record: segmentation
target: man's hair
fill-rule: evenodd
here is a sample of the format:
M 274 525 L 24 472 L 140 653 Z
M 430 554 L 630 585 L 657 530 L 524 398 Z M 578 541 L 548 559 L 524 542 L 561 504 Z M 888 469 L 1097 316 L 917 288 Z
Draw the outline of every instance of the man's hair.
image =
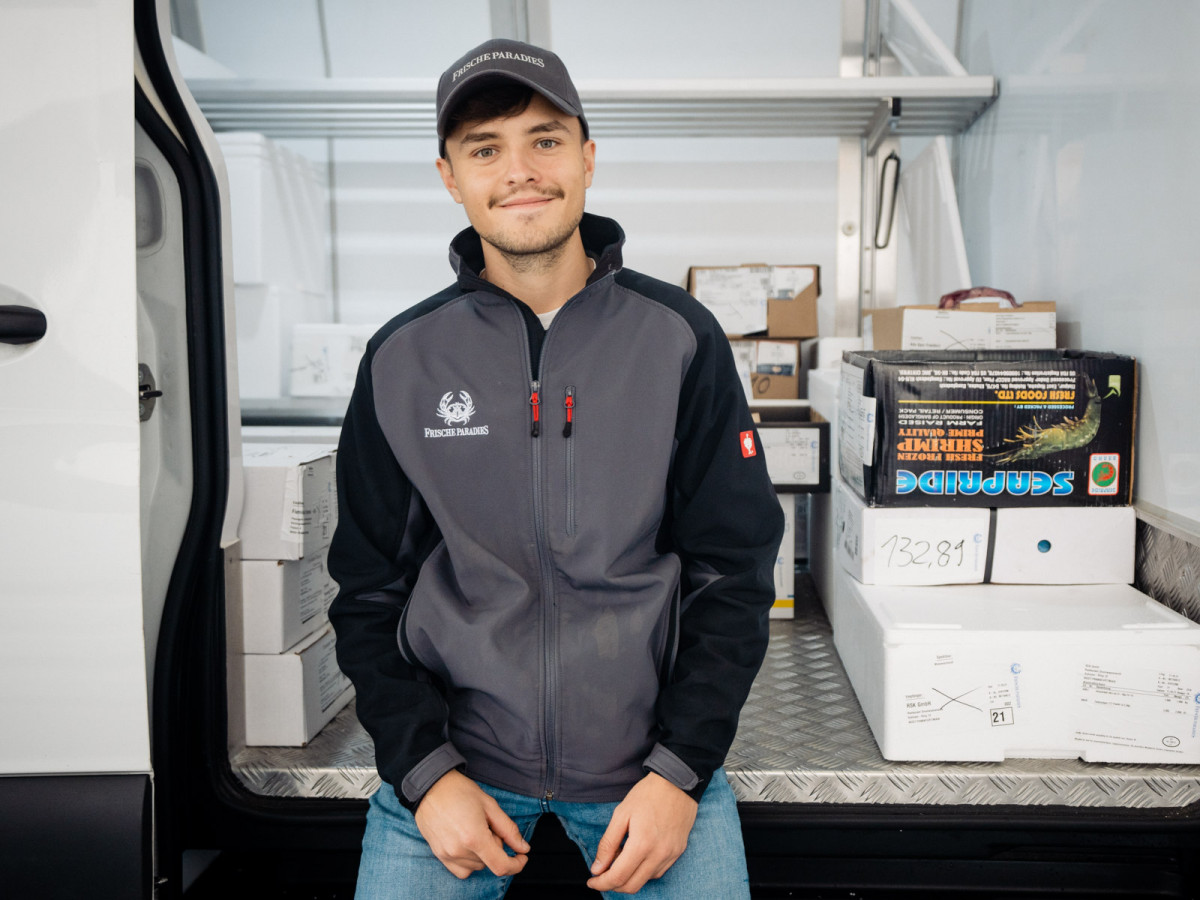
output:
M 447 116 L 445 133 L 448 138 L 462 125 L 487 121 L 497 118 L 505 118 L 522 115 L 534 99 L 535 92 L 532 88 L 515 82 L 509 82 L 485 87 L 471 94 L 458 103 Z M 443 156 L 447 155 L 443 148 Z
M 451 109 L 446 119 L 445 133 L 448 139 L 460 127 L 467 124 L 483 122 L 498 118 L 518 116 L 525 112 L 537 94 L 535 90 L 520 83 L 509 82 L 487 86 L 469 95 Z M 448 159 L 448 155 L 443 141 L 442 156 Z

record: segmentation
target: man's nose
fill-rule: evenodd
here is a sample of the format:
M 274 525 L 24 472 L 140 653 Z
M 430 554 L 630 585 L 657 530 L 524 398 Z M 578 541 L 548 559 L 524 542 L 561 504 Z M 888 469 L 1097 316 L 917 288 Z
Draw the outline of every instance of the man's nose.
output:
M 510 152 L 508 158 L 507 179 L 509 183 L 527 183 L 538 180 L 538 169 L 532 153 L 527 150 L 521 149 Z

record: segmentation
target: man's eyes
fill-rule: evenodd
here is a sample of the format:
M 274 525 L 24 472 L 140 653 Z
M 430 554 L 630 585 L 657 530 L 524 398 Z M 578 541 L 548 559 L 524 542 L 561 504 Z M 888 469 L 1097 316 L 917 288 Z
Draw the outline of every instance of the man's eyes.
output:
M 534 146 L 540 150 L 550 150 L 560 145 L 562 142 L 555 138 L 546 137 L 538 140 Z M 475 158 L 484 159 L 490 159 L 499 153 L 498 149 L 494 147 L 482 147 L 471 153 Z
M 551 149 L 558 145 L 559 141 L 552 138 L 543 138 L 537 142 L 536 146 L 540 149 Z
M 496 153 L 496 149 L 491 147 L 484 147 L 477 150 L 473 155 L 479 158 L 489 158 Z

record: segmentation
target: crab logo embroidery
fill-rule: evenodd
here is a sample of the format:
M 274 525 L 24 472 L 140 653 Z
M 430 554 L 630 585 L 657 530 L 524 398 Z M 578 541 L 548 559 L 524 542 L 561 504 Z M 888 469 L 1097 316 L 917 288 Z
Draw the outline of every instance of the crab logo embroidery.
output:
M 443 419 L 448 426 L 464 426 L 468 424 L 471 417 L 476 412 L 471 396 L 465 391 L 459 391 L 459 401 L 453 401 L 453 390 L 442 396 L 437 409 L 437 415 Z

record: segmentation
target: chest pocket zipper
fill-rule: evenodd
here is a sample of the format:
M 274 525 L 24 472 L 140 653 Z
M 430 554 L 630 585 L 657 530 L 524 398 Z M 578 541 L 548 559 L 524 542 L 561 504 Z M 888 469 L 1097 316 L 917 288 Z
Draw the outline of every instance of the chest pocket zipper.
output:
M 576 414 L 576 391 L 574 386 L 568 386 L 565 390 L 564 402 L 565 416 L 563 431 L 563 436 L 565 440 L 566 464 L 566 495 L 567 535 L 574 535 L 576 529 L 575 478 L 575 441 L 573 437 Z

